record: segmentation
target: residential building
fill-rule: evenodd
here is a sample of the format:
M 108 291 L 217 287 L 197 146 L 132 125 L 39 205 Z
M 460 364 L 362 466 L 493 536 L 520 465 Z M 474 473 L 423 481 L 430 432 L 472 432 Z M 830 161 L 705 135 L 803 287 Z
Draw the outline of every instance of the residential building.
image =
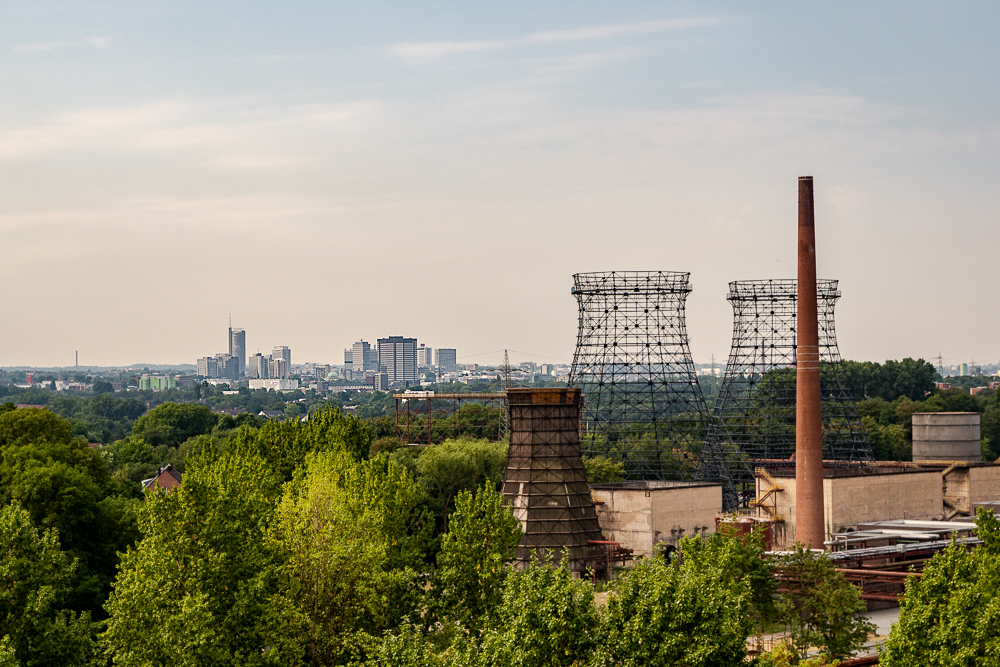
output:
M 289 370 L 285 358 L 278 358 L 270 358 L 269 362 L 268 375 L 267 377 L 274 379 L 279 378 L 289 378 Z
M 377 339 L 379 371 L 387 373 L 390 384 L 415 384 L 419 381 L 417 369 L 417 340 L 413 338 L 407 338 L 399 336 Z
M 452 348 L 438 348 L 436 358 L 440 372 L 454 372 L 458 370 L 456 349 Z
M 276 360 L 280 359 L 284 360 L 284 373 L 280 375 L 271 374 L 271 377 L 289 377 L 292 367 L 291 352 L 289 347 L 285 346 L 279 346 L 274 348 L 272 354 L 272 358 Z
M 247 358 L 246 349 L 245 332 L 243 328 L 234 329 L 230 327 L 229 332 L 229 356 L 234 357 L 237 361 L 237 379 L 243 377 L 246 371 L 246 362 Z
M 153 491 L 160 489 L 171 491 L 179 487 L 182 483 L 182 475 L 173 468 L 172 464 L 168 464 L 158 469 L 154 477 L 148 479 L 142 480 L 141 484 L 144 491 Z

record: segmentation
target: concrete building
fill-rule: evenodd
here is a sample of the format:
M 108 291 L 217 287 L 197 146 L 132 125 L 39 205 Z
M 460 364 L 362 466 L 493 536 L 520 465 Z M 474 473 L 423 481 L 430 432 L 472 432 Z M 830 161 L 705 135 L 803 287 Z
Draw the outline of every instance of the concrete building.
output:
M 362 340 L 354 343 L 351 352 L 351 356 L 349 361 L 345 359 L 345 363 L 350 363 L 352 368 L 355 372 L 363 373 L 365 371 L 378 371 L 378 354 L 377 349 L 373 349 L 368 342 Z
M 407 338 L 399 336 L 377 339 L 378 361 L 381 372 L 387 373 L 390 383 L 404 385 L 415 384 L 419 381 L 417 369 L 417 340 L 413 338 Z
M 452 348 L 438 348 L 436 358 L 436 364 L 441 372 L 445 373 L 450 372 L 456 372 L 458 369 L 456 349 Z
M 980 414 L 976 412 L 936 412 L 934 413 L 913 413 L 912 418 L 913 440 L 913 461 L 956 461 L 981 462 L 981 447 Z
M 284 360 L 283 372 L 279 375 L 272 372 L 270 377 L 289 377 L 291 372 L 292 365 L 291 352 L 289 347 L 285 346 L 276 346 L 272 353 L 272 359 L 276 360 L 280 359 Z
M 273 379 L 276 378 L 289 378 L 289 368 L 285 359 L 280 357 L 276 357 L 274 358 L 269 358 L 268 369 L 268 377 Z
M 667 551 L 676 550 L 681 537 L 707 534 L 715 531 L 715 518 L 722 510 L 722 487 L 718 484 L 664 481 L 629 481 L 620 483 L 592 485 L 592 496 L 604 539 L 617 542 L 623 547 L 633 549 L 635 557 L 656 555 L 660 549 Z
M 824 469 L 823 481 L 824 517 L 823 522 L 827 541 L 832 533 L 841 533 L 862 523 L 897 518 L 920 520 L 937 520 L 944 514 L 944 497 L 941 471 L 906 467 L 902 468 L 876 468 L 868 470 L 845 468 Z M 774 549 L 789 549 L 795 546 L 796 524 L 796 482 L 794 470 L 785 470 L 757 476 L 757 498 L 769 493 L 766 507 L 762 508 L 762 515 L 777 519 L 772 527 Z
M 265 379 L 269 377 L 270 357 L 266 357 L 258 352 L 248 358 L 247 372 L 246 373 L 247 377 L 257 379 Z
M 204 378 L 213 378 L 218 377 L 218 371 L 216 359 L 213 357 L 197 358 L 197 375 Z
M 237 359 L 237 379 L 245 376 L 247 358 L 246 349 L 245 331 L 241 328 L 233 329 L 230 325 L 229 334 L 229 356 Z
M 162 375 L 143 374 L 138 380 L 138 386 L 140 390 L 165 391 L 176 387 L 176 381 L 172 378 Z
M 293 391 L 299 388 L 299 384 L 298 380 L 279 378 L 271 378 L 267 379 L 253 379 L 249 381 L 249 389 L 266 389 L 278 391 Z
M 216 367 L 216 373 L 215 377 L 228 379 L 235 382 L 240 379 L 240 372 L 241 366 L 238 359 L 226 353 L 219 353 L 215 355 Z
M 432 348 L 424 346 L 426 345 L 421 343 L 417 350 L 417 363 L 418 367 L 429 367 L 433 365 L 433 352 Z

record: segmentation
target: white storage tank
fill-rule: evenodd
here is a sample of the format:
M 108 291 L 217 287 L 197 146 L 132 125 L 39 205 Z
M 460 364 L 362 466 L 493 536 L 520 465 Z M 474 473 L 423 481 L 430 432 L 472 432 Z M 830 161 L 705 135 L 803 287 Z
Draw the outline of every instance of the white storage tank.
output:
M 913 441 L 913 461 L 956 461 L 981 462 L 980 414 L 976 412 L 933 412 L 929 413 L 912 413 Z

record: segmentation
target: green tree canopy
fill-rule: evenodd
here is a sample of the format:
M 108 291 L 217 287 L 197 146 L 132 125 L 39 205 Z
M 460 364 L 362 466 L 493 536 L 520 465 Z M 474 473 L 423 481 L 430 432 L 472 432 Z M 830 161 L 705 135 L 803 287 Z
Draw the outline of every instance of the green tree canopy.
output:
M 898 622 L 893 625 L 879 663 L 888 667 L 909 667 L 913 665 L 936 665 L 962 667 L 999 664 L 1000 660 L 1000 525 L 992 512 L 979 508 L 976 521 L 977 534 L 986 543 L 972 552 L 953 540 L 949 547 L 936 555 L 925 567 L 920 578 L 908 578 Z
M 164 403 L 136 420 L 131 433 L 154 446 L 163 444 L 176 447 L 191 437 L 210 433 L 217 422 L 217 416 L 206 406 L 195 404 Z
M 14 505 L 0 507 L 0 592 L 0 638 L 4 641 L 8 663 L 12 658 L 25 667 L 54 667 L 87 665 L 93 652 L 92 626 L 88 613 L 76 615 L 64 608 L 73 579 L 75 566 L 60 549 L 58 533 L 54 528 L 40 533 L 33 527 L 26 511 Z

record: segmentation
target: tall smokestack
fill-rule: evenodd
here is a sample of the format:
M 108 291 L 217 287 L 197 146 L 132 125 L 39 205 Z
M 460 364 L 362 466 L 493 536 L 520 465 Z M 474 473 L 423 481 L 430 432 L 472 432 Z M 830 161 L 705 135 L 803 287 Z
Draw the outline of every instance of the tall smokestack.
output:
M 797 371 L 796 434 L 796 541 L 813 548 L 822 549 L 825 538 L 824 519 L 821 402 L 819 358 L 813 181 L 811 176 L 799 177 L 798 259 L 796 347 Z

